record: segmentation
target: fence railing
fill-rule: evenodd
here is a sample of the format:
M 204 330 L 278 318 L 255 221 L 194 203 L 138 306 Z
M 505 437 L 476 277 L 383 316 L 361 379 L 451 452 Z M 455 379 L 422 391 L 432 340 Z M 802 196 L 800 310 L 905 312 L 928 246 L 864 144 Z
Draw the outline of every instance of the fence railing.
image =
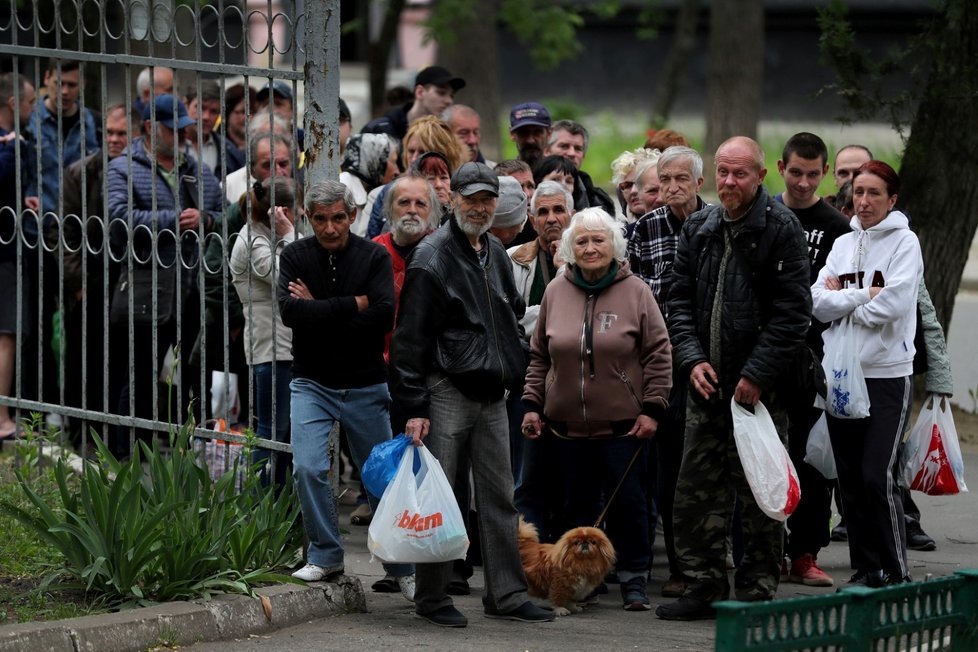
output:
M 973 652 L 978 649 L 978 569 L 962 570 L 952 576 L 876 589 L 852 587 L 830 595 L 756 603 L 747 603 L 732 601 L 717 603 L 716 652 L 913 652 L 935 651 L 952 652 Z

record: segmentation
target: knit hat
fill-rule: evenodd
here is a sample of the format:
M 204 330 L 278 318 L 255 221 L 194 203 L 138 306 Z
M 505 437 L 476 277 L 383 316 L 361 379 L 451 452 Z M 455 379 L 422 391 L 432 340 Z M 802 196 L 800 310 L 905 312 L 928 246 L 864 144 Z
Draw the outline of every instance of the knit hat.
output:
M 527 219 L 527 198 L 518 180 L 511 176 L 499 176 L 499 192 L 492 227 L 497 228 L 508 228 L 520 225 Z

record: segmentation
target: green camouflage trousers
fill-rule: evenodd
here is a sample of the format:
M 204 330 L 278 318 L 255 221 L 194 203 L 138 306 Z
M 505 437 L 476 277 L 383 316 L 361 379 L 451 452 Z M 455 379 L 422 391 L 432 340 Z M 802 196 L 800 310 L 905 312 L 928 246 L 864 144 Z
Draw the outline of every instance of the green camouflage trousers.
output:
M 687 580 L 687 595 L 708 601 L 728 599 L 730 591 L 726 566 L 726 561 L 736 496 L 740 501 L 745 550 L 743 559 L 735 574 L 735 597 L 747 601 L 770 599 L 776 593 L 780 577 L 783 539 L 783 524 L 767 516 L 759 509 L 748 486 L 735 444 L 729 402 L 713 400 L 709 404 L 691 399 L 688 403 L 684 452 L 675 496 L 674 517 L 675 548 L 680 568 Z M 786 441 L 788 420 L 785 409 L 775 401 L 765 402 L 782 440 Z

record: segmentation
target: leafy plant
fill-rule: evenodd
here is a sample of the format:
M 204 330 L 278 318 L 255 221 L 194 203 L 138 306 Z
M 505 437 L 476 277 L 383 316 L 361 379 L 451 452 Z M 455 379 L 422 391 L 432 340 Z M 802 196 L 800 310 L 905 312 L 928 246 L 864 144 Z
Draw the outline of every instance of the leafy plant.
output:
M 52 496 L 39 493 L 20 469 L 15 476 L 30 505 L 25 508 L 6 500 L 0 501 L 0 511 L 18 519 L 61 555 L 61 562 L 43 578 L 39 591 L 52 587 L 82 589 L 96 605 L 116 607 L 141 606 L 168 600 L 203 598 L 222 592 L 251 594 L 255 584 L 293 579 L 274 570 L 291 559 L 302 538 L 297 525 L 299 508 L 290 484 L 278 489 L 262 487 L 257 466 L 248 470 L 239 492 L 237 462 L 214 483 L 199 462 L 191 444 L 194 427 L 192 419 L 171 435 L 168 455 L 156 439 L 150 446 L 141 441 L 129 461 L 119 462 L 94 432 L 99 464 L 87 464 L 75 488 L 72 473 L 65 460 L 57 460 L 52 473 L 58 490 Z

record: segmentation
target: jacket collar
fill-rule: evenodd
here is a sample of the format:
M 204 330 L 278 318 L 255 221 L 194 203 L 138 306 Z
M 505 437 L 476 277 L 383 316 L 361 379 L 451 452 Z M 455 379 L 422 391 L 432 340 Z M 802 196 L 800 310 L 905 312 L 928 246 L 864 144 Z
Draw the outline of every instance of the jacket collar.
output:
M 528 266 L 534 263 L 539 252 L 540 245 L 538 240 L 536 239 L 518 246 L 513 252 L 511 259 L 519 265 Z
M 454 241 L 461 251 L 461 254 L 474 264 L 481 267 L 478 255 L 470 243 L 467 236 L 458 225 L 453 213 L 448 221 L 450 231 Z M 480 237 L 484 247 L 490 247 L 490 241 L 487 233 Z M 487 257 L 486 269 L 491 266 L 491 257 Z

